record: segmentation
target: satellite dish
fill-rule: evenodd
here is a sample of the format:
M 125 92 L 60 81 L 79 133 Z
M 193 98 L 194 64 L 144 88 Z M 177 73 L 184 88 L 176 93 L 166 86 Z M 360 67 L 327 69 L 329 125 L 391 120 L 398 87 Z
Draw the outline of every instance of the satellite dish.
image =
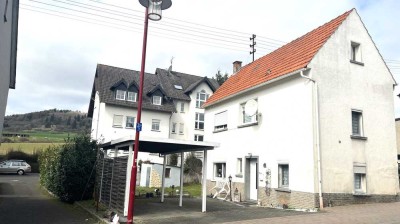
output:
M 247 101 L 245 105 L 245 114 L 248 116 L 254 116 L 257 112 L 258 108 L 258 104 L 256 100 L 252 99 L 248 101 Z

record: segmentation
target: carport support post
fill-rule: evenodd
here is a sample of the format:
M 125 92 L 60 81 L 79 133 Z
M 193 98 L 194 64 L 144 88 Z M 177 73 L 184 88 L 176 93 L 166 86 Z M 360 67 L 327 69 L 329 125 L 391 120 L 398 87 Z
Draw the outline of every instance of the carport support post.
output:
M 165 179 L 166 163 L 166 155 L 163 155 L 163 165 L 162 180 L 162 184 L 161 188 L 162 186 L 161 193 L 161 201 L 163 204 L 164 200 L 164 196 L 165 190 L 164 191 L 165 185 Z
M 183 176 L 184 160 L 184 152 L 181 152 L 181 168 L 180 172 L 181 170 L 180 175 L 180 195 L 179 206 L 182 207 L 183 190 Z
M 207 181 L 206 183 L 207 165 L 207 150 L 204 150 L 203 159 L 203 170 L 202 187 L 202 212 L 206 212 L 206 189 Z

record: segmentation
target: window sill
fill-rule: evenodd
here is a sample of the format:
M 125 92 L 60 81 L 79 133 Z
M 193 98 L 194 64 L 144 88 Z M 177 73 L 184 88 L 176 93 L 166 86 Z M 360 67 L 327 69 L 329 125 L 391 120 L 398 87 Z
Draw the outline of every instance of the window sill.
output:
M 353 195 L 354 196 L 369 197 L 372 195 L 365 193 L 367 192 L 354 192 Z
M 113 126 L 113 128 L 124 128 L 121 126 Z
M 352 135 L 350 135 L 350 138 L 353 139 L 363 140 L 367 140 L 368 138 L 364 136 Z
M 184 135 L 184 133 L 179 133 L 179 135 Z
M 235 177 L 242 178 L 243 178 L 243 174 L 236 174 Z
M 134 129 L 134 127 L 124 127 L 127 129 Z
M 157 132 L 162 132 L 159 130 L 152 130 L 150 131 Z
M 204 129 L 196 129 L 196 128 L 193 130 L 200 131 L 204 131 Z
M 238 128 L 245 128 L 246 127 L 258 125 L 258 121 L 256 122 L 249 123 L 243 124 L 238 126 Z
M 214 129 L 213 133 L 217 133 L 227 131 L 228 130 L 226 127 L 225 129 L 215 130 Z
M 182 112 L 179 113 L 186 113 L 184 112 L 180 111 Z
M 292 193 L 290 192 L 292 191 L 288 188 L 278 187 L 280 188 L 275 188 L 275 191 L 282 192 Z
M 175 134 L 177 133 L 171 132 L 171 134 Z
M 364 63 L 358 61 L 352 60 L 350 58 L 350 62 L 358 65 L 364 66 Z

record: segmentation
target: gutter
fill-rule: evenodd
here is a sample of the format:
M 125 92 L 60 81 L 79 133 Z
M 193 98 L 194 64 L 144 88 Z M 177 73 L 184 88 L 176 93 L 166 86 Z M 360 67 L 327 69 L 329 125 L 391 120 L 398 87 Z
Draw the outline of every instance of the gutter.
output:
M 302 68 L 292 72 L 278 77 L 268 81 L 255 86 L 249 88 L 234 94 L 230 95 L 226 97 L 211 103 L 210 104 L 205 106 L 204 108 L 206 108 L 212 106 L 221 102 L 235 97 L 242 94 L 249 92 L 253 90 L 270 84 L 281 80 L 292 76 L 297 74 L 305 70 L 307 70 L 306 68 Z
M 304 75 L 303 72 L 305 70 L 301 70 L 303 71 L 300 71 L 300 76 L 311 81 L 313 84 L 313 99 L 314 103 L 313 103 L 315 111 L 313 112 L 314 116 L 313 116 L 315 123 L 314 121 L 315 138 L 314 140 L 317 151 L 318 167 L 317 165 L 318 173 L 318 178 L 319 198 L 319 205 L 320 209 L 323 209 L 322 185 L 322 179 L 321 160 L 320 139 L 320 135 L 319 114 L 319 110 L 318 89 L 318 85 L 316 81 L 309 77 Z

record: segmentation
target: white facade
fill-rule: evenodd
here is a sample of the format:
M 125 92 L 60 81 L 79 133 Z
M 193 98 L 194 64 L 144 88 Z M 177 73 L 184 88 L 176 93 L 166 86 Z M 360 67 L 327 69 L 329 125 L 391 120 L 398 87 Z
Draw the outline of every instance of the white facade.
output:
M 0 135 L 1 135 L 3 127 L 4 118 L 7 102 L 9 88 L 15 88 L 16 64 L 17 39 L 18 25 L 18 15 L 19 1 L 17 0 L 7 2 L 5 1 L 0 1 L 0 10 L 2 14 L 0 25 Z M 5 13 L 3 18 L 3 12 Z
M 335 194 L 344 194 L 354 201 L 388 197 L 394 198 L 399 192 L 393 90 L 395 82 L 357 13 L 354 9 L 328 40 L 319 50 L 305 69 L 289 74 L 280 80 L 276 79 L 266 84 L 206 107 L 206 121 L 213 121 L 217 114 L 225 111 L 227 118 L 227 129 L 215 129 L 215 122 L 206 122 L 206 139 L 222 144 L 220 148 L 209 152 L 209 162 L 207 166 L 207 178 L 213 186 L 215 181 L 232 175 L 232 182 L 240 189 L 243 200 L 265 200 L 268 206 L 281 206 L 289 200 L 289 206 L 302 207 L 300 194 L 309 198 L 308 207 L 319 207 L 315 201 L 322 187 L 321 196 L 328 198 L 325 205 L 339 199 L 335 198 Z M 258 111 L 258 121 L 243 126 L 241 105 L 252 99 L 257 101 Z M 354 120 L 357 114 L 359 135 L 354 134 Z M 281 180 L 288 166 L 287 182 Z M 321 181 L 319 177 L 319 152 L 320 156 Z M 351 56 L 355 48 L 357 55 Z M 275 200 L 267 199 L 273 195 Z

